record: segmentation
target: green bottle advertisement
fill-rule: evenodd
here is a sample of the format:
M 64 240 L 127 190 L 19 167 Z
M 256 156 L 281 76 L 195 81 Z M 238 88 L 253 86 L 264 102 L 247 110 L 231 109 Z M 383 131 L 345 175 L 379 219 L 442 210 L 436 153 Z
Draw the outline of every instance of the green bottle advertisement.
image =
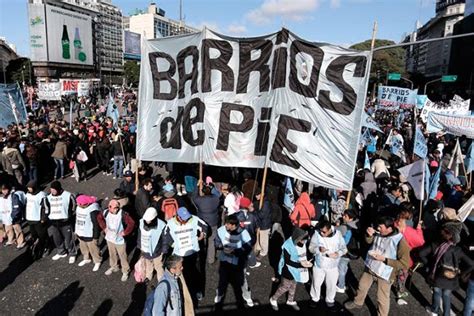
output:
M 62 55 L 63 59 L 69 59 L 71 58 L 70 53 L 70 44 L 67 27 L 64 23 L 63 25 L 62 40 L 61 39 L 62 45 Z
M 86 58 L 86 54 L 83 51 L 82 43 L 80 38 L 79 29 L 77 26 L 75 29 L 74 41 L 73 43 L 74 47 L 74 51 L 75 59 L 81 61 L 81 62 L 85 62 Z

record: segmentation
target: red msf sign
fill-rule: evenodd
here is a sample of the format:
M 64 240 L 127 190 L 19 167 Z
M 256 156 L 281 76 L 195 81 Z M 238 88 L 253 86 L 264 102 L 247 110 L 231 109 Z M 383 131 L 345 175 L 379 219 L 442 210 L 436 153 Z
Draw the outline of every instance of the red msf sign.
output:
M 79 82 L 76 80 L 65 80 L 63 81 L 62 82 L 62 91 L 65 92 L 77 92 L 78 88 L 78 86 Z

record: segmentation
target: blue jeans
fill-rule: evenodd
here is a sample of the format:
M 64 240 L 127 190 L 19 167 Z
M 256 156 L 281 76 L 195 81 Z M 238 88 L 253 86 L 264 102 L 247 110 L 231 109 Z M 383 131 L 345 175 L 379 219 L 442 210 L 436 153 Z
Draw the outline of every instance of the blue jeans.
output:
M 349 258 L 341 257 L 339 262 L 338 265 L 338 269 L 339 275 L 338 280 L 337 287 L 341 288 L 345 288 L 345 279 L 348 269 L 348 265 L 350 261 L 350 259 Z
M 113 172 L 114 176 L 118 178 L 123 176 L 122 175 L 124 164 L 124 157 L 122 156 L 114 156 Z
M 57 179 L 58 178 L 60 178 L 64 176 L 64 160 L 62 159 L 54 158 L 54 161 L 56 165 L 54 177 Z
M 466 299 L 464 309 L 463 316 L 471 316 L 474 308 L 474 280 L 470 279 L 469 282 L 466 294 Z
M 38 178 L 37 180 L 37 171 L 38 171 L 36 166 L 30 166 L 28 173 L 28 175 L 29 181 L 33 181 L 37 182 Z
M 443 315 L 446 316 L 450 316 L 451 304 L 451 290 L 438 288 L 439 287 L 434 287 L 433 290 L 433 299 L 431 309 L 431 311 L 435 313 L 439 313 L 440 311 L 441 297 L 443 300 Z

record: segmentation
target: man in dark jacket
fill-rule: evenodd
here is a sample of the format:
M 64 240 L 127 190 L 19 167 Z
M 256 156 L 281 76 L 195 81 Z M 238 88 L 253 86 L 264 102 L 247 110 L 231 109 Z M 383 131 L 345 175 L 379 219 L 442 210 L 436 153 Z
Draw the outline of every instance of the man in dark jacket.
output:
M 216 235 L 219 222 L 219 217 L 220 193 L 212 186 L 205 185 L 202 190 L 203 196 L 198 195 L 199 185 L 198 185 L 193 195 L 192 199 L 197 209 L 197 213 L 198 217 L 205 221 L 210 227 L 212 232 L 206 236 L 204 241 L 206 245 L 207 253 L 207 262 L 212 265 L 215 261 L 215 252 L 214 239 Z
M 133 179 L 133 173 L 129 170 L 128 170 L 124 172 L 124 178 L 120 184 L 119 188 L 130 197 L 134 193 L 135 189 L 135 183 Z
M 142 186 L 138 189 L 135 200 L 135 208 L 139 219 L 140 218 L 141 219 L 147 208 L 151 206 L 151 194 L 153 187 L 153 183 L 151 179 L 147 178 L 142 181 Z

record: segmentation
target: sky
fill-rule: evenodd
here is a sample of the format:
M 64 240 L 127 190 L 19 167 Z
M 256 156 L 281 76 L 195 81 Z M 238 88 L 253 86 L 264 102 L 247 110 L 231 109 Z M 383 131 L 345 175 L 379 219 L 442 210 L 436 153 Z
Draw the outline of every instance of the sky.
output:
M 284 27 L 307 40 L 348 46 L 371 38 L 374 20 L 378 22 L 377 39 L 388 39 L 399 42 L 405 34 L 414 30 L 417 20 L 425 24 L 435 13 L 435 0 L 183 0 L 183 8 L 185 23 L 191 26 L 199 28 L 205 26 L 223 34 L 241 37 L 262 35 L 275 32 Z M 29 57 L 28 33 L 27 0 L 0 0 L 0 36 L 5 38 L 17 47 L 17 52 L 22 56 Z M 146 9 L 151 0 L 112 0 L 112 3 L 121 9 L 124 15 L 129 15 L 135 8 Z M 179 0 L 155 0 L 156 4 L 166 11 L 166 16 L 172 19 L 179 19 Z

